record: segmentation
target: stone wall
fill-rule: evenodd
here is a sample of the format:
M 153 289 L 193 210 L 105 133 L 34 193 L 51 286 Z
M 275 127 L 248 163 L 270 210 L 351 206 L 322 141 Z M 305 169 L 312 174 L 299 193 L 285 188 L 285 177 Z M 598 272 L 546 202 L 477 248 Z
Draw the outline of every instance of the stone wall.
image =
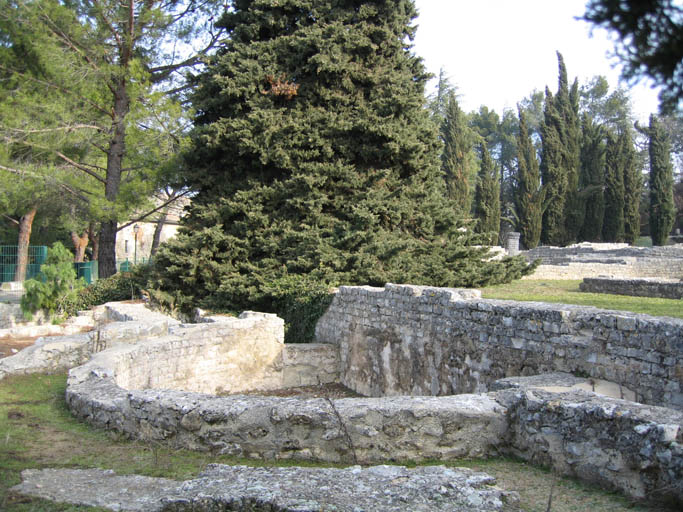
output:
M 683 320 L 663 318 L 568 305 L 476 299 L 463 300 L 453 290 L 388 284 L 383 288 L 359 287 L 341 287 L 315 329 L 317 340 L 340 346 L 341 376 L 342 383 L 362 394 L 370 396 L 397 395 L 444 395 L 486 391 L 492 382 L 503 377 L 540 374 L 559 371 L 580 374 L 613 382 L 635 392 L 639 402 L 683 409 Z
M 584 278 L 583 282 L 579 285 L 581 291 L 587 292 L 658 298 L 677 299 L 683 299 L 683 280 L 668 280 L 648 278 L 632 279 L 603 278 Z
M 541 246 L 534 249 L 521 252 L 529 262 L 540 258 L 542 263 L 533 274 L 523 279 L 582 279 L 586 277 L 595 277 L 606 276 L 625 279 L 645 277 L 683 279 L 683 244 L 650 248 L 630 246 L 626 244 L 604 244 L 583 243 L 565 247 L 557 247 Z
M 359 463 L 435 459 L 446 461 L 466 457 L 486 457 L 499 454 L 513 454 L 533 462 L 550 466 L 559 473 L 572 476 L 618 490 L 636 499 L 662 499 L 683 503 L 683 413 L 669 409 L 642 405 L 578 390 L 552 392 L 523 383 L 519 387 L 486 394 L 439 397 L 398 397 L 343 399 L 308 399 L 237 395 L 221 397 L 186 392 L 153 390 L 129 391 L 118 387 L 106 369 L 88 366 L 88 371 L 71 371 L 65 397 L 70 409 L 78 417 L 98 427 L 117 431 L 135 439 L 166 443 L 172 446 L 223 454 L 270 459 L 318 460 L 345 463 Z
M 6 329 L 11 327 L 15 327 L 18 323 L 24 321 L 23 315 L 19 304 L 9 303 L 0 303 L 0 329 Z

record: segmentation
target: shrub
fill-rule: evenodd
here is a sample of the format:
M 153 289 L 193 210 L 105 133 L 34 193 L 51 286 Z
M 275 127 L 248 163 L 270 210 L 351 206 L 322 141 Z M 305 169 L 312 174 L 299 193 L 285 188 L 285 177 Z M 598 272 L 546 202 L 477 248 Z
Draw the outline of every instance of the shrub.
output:
M 315 336 L 315 327 L 317 322 L 332 301 L 333 295 L 329 286 L 325 282 L 308 275 L 286 275 L 262 286 L 262 290 L 271 300 L 271 310 L 285 320 L 285 343 L 304 343 L 311 342 Z
M 70 299 L 66 310 L 69 315 L 73 315 L 82 310 L 86 310 L 98 305 L 113 301 L 130 300 L 140 298 L 142 289 L 146 286 L 148 265 L 138 265 L 133 268 L 131 272 L 120 272 L 108 278 L 97 280 L 92 284 L 82 289 L 74 296 Z
M 33 319 L 33 314 L 39 310 L 44 310 L 50 318 L 54 319 L 56 315 L 61 316 L 67 313 L 67 305 L 74 300 L 78 292 L 85 284 L 82 278 L 78 279 L 73 264 L 73 254 L 58 241 L 48 251 L 46 262 L 42 266 L 37 279 L 30 279 L 24 282 L 25 293 L 21 301 L 21 308 L 25 318 L 29 320 Z

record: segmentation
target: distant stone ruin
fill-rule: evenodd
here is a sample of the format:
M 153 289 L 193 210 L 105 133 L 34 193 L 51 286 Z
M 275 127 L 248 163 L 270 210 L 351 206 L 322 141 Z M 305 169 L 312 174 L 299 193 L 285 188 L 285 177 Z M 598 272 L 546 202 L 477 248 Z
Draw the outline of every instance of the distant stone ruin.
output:
M 626 279 L 639 278 L 661 278 L 678 279 L 683 278 L 683 244 L 647 248 L 631 246 L 627 244 L 584 243 L 563 247 L 540 246 L 520 253 L 530 262 L 540 258 L 541 264 L 532 275 L 524 277 L 527 279 L 582 279 L 588 277 L 609 277 Z

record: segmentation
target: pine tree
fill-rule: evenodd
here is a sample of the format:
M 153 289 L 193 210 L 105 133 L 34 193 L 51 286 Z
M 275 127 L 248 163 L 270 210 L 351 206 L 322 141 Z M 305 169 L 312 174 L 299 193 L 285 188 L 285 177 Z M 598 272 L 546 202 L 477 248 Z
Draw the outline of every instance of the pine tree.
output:
M 640 235 L 640 207 L 643 182 L 637 155 L 633 141 L 632 133 L 628 126 L 625 124 L 620 135 L 624 165 L 623 170 L 624 196 L 624 241 L 630 244 L 634 243 Z
M 498 241 L 498 236 L 500 228 L 500 197 L 499 174 L 498 169 L 491 158 L 486 143 L 481 143 L 481 164 L 476 188 L 475 199 L 475 214 L 478 220 L 477 231 L 485 235 L 491 245 L 496 245 Z
M 625 155 L 623 151 L 623 146 L 618 137 L 611 133 L 607 137 L 606 151 L 605 164 L 606 162 L 605 181 L 605 207 L 602 237 L 605 242 L 623 242 L 624 236 L 624 174 Z
M 673 198 L 673 168 L 670 155 L 671 149 L 669 138 L 656 115 L 651 115 L 647 132 L 649 139 L 650 172 L 649 177 L 650 198 L 649 213 L 650 231 L 653 245 L 666 245 L 671 230 L 675 219 L 675 210 Z
M 601 240 L 603 222 L 605 211 L 604 189 L 605 175 L 605 132 L 601 125 L 596 124 L 590 116 L 584 115 L 582 122 L 582 140 L 580 160 L 580 184 L 585 206 L 585 213 L 579 237 L 580 239 L 595 242 Z
M 542 242 L 551 245 L 565 245 L 575 239 L 580 223 L 581 209 L 578 200 L 578 173 L 580 146 L 580 133 L 578 121 L 578 84 L 575 80 L 570 92 L 568 85 L 566 69 L 562 55 L 557 52 L 559 72 L 557 96 L 553 96 L 547 87 L 544 114 L 544 119 L 541 131 L 542 142 L 541 171 L 546 194 L 547 204 L 543 216 Z
M 536 151 L 528 131 L 525 113 L 520 107 L 519 112 L 519 132 L 517 141 L 518 155 L 518 161 L 515 192 L 515 200 L 519 225 L 520 236 L 522 245 L 528 249 L 536 248 L 540 240 L 543 209 L 543 203 L 545 192 L 541 187 L 541 179 L 538 161 L 536 155 Z
M 198 80 L 193 102 L 197 113 L 192 148 L 188 153 L 186 184 L 194 190 L 193 203 L 179 237 L 158 252 L 156 282 L 168 293 L 210 308 L 270 308 L 268 290 L 287 276 L 302 275 L 322 283 L 379 285 L 388 282 L 410 282 L 442 286 L 473 286 L 521 275 L 526 266 L 515 258 L 493 263 L 482 260 L 488 251 L 468 246 L 474 241 L 472 231 L 462 230 L 448 197 L 439 161 L 440 144 L 436 128 L 424 106 L 424 86 L 428 76 L 407 43 L 416 30 L 410 23 L 417 13 L 411 0 L 281 0 L 277 2 L 238 2 L 219 21 L 231 36 Z
M 450 198 L 457 212 L 467 215 L 471 209 L 473 182 L 476 176 L 476 163 L 473 148 L 476 135 L 468 126 L 465 113 L 460 109 L 455 93 L 450 92 L 445 117 L 441 126 L 441 135 L 444 145 L 442 156 L 442 168 L 445 176 Z

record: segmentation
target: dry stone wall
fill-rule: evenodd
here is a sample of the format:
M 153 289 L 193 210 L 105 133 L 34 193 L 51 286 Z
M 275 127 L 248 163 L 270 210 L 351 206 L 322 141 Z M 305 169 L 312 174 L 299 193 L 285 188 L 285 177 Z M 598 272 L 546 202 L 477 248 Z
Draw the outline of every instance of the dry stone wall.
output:
M 576 373 L 613 382 L 635 392 L 639 402 L 683 409 L 683 320 L 564 305 L 464 298 L 455 290 L 386 284 L 385 288 L 357 287 L 341 287 L 329 308 L 317 324 L 316 335 L 318 341 L 339 345 L 342 383 L 360 393 L 369 396 L 398 395 L 444 395 L 487 391 L 491 383 L 499 378 L 557 372 Z
M 683 280 L 667 280 L 656 278 L 625 279 L 607 278 L 584 278 L 582 283 L 579 286 L 581 291 L 587 292 L 658 298 L 677 299 L 683 299 Z
M 579 279 L 605 276 L 626 279 L 648 277 L 678 279 L 683 278 L 683 244 L 650 248 L 629 246 L 628 244 L 593 244 L 588 242 L 566 247 L 541 246 L 521 253 L 530 262 L 540 258 L 542 263 L 532 274 L 523 279 Z

